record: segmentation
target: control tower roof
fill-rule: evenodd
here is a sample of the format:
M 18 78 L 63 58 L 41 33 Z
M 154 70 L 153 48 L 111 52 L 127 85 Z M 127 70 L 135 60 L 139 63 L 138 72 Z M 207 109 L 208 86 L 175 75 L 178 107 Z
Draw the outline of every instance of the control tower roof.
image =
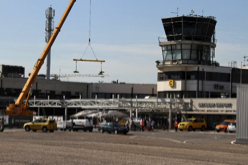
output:
M 181 16 L 166 18 L 162 18 L 162 21 L 166 36 L 168 41 L 183 40 L 191 40 L 205 42 L 211 42 L 214 38 L 215 31 L 215 27 L 217 22 L 213 16 L 203 17 L 205 16 L 192 15 L 188 15 L 190 16 Z

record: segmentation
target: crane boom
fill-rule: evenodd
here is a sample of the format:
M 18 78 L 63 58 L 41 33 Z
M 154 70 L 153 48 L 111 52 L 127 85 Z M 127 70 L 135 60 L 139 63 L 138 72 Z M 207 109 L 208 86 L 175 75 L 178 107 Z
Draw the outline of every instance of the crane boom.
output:
M 24 104 L 26 105 L 22 105 L 32 85 L 35 81 L 37 77 L 39 71 L 43 64 L 45 59 L 57 36 L 71 9 L 76 1 L 77 0 L 71 0 L 62 17 L 50 39 L 45 48 L 43 52 L 40 57 L 35 64 L 35 65 L 32 72 L 31 73 L 18 98 L 15 103 L 16 104 L 10 104 L 5 113 L 7 115 L 12 115 L 16 116 L 17 115 L 31 116 L 34 115 L 27 111 L 27 103 Z M 26 103 L 28 100 L 29 99 L 26 99 Z

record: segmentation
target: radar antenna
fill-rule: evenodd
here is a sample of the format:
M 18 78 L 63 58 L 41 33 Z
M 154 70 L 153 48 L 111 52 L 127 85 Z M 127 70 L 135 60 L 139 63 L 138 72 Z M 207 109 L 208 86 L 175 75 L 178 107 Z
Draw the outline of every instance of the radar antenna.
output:
M 177 14 L 178 17 L 178 10 L 179 10 L 177 6 L 177 12 L 172 12 L 170 13 Z

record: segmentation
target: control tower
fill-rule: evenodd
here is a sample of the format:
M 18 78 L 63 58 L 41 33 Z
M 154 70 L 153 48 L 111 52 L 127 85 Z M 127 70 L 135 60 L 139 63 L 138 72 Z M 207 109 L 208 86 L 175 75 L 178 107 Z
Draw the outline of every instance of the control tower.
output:
M 159 45 L 162 49 L 163 61 L 157 61 L 160 65 L 173 64 L 187 64 L 210 65 L 217 65 L 213 60 L 215 53 L 216 42 L 215 35 L 215 27 L 217 22 L 213 16 L 205 17 L 191 14 L 187 16 L 181 16 L 166 18 L 162 18 L 162 22 L 166 37 L 165 39 L 159 38 Z
M 165 18 L 161 18 L 163 27 L 166 37 L 164 38 L 159 38 L 159 45 L 162 50 L 162 59 L 156 61 L 157 73 L 158 71 L 157 80 L 157 85 L 158 97 L 163 98 L 213 98 L 220 97 L 224 94 L 225 96 L 230 95 L 232 90 L 230 87 L 230 68 L 226 67 L 220 67 L 219 63 L 213 60 L 215 57 L 216 40 L 215 35 L 215 27 L 217 22 L 214 16 L 206 16 L 196 15 L 192 12 L 191 14 L 187 15 Z

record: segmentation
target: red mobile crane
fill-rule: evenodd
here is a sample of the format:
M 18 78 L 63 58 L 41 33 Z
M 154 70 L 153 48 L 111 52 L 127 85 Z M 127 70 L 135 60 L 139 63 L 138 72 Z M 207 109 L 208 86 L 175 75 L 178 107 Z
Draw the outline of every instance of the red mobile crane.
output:
M 77 0 L 71 0 L 61 19 L 56 28 L 40 57 L 37 61 L 31 73 L 18 98 L 15 103 L 16 104 L 9 104 L 9 108 L 8 106 L 5 112 L 5 115 L 14 116 L 33 116 L 33 111 L 28 111 L 27 108 L 30 95 L 29 91 L 32 85 L 35 81 L 37 77 L 39 71 L 43 64 L 48 52 L 52 46 L 57 36 L 60 31 L 62 26 L 66 19 L 71 9 L 76 1 Z M 23 105 L 25 98 L 26 98 L 25 104 Z

